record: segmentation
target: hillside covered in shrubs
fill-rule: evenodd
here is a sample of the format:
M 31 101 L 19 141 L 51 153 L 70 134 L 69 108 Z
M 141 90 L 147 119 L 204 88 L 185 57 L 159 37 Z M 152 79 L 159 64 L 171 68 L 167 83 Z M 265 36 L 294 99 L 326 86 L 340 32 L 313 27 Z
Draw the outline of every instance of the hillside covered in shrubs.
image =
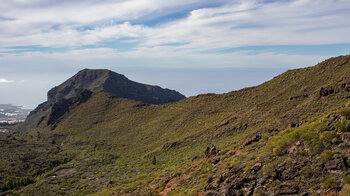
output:
M 57 195 L 244 195 L 338 195 L 345 196 L 350 194 L 350 56 L 341 56 L 326 60 L 313 67 L 290 70 L 258 86 L 222 94 L 209 94 L 194 96 L 172 103 L 155 105 L 118 97 L 107 92 L 98 92 L 84 91 L 75 98 L 63 101 L 67 110 L 57 118 L 52 118 L 52 108 L 41 114 L 40 123 L 27 129 L 24 122 L 14 134 L 0 134 L 1 157 L 0 164 L 0 194 Z

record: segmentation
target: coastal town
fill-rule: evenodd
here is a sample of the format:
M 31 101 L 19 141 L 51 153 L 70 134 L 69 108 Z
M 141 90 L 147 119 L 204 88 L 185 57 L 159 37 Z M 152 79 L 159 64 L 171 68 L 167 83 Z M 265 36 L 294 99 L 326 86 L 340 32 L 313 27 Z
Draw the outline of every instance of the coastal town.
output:
M 26 118 L 30 111 L 29 109 L 24 109 L 20 106 L 17 106 L 9 104 L 0 104 L 0 133 L 9 133 L 10 131 L 9 126 L 13 125 L 20 122 L 23 122 Z
M 8 129 L 4 129 L 0 128 L 0 133 L 9 133 L 9 130 Z

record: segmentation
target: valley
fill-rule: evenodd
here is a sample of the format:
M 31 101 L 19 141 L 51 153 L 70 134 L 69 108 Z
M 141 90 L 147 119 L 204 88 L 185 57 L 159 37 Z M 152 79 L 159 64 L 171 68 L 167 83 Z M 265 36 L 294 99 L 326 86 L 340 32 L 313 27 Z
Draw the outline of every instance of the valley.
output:
M 350 196 L 350 0 L 216 0 L 73 0 L 0 0 L 0 196 Z

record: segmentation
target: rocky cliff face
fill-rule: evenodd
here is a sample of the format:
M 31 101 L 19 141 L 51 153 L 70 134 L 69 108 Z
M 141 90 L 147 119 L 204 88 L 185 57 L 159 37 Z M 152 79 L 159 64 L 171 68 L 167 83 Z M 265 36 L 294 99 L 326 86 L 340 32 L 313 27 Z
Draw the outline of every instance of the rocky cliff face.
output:
M 176 91 L 162 88 L 161 87 L 138 83 L 130 80 L 123 75 L 107 70 L 94 70 L 84 69 L 62 84 L 54 88 L 48 92 L 48 102 L 54 102 L 58 101 L 62 99 L 67 99 L 78 96 L 83 90 L 88 90 L 92 92 L 107 92 L 121 98 L 126 98 L 144 102 L 152 104 L 161 104 L 165 103 L 174 102 L 185 98 L 186 97 Z
M 68 99 L 62 99 L 54 104 L 53 105 L 51 109 L 51 112 L 48 119 L 47 124 L 49 126 L 53 129 L 59 121 L 61 117 L 71 109 L 85 102 L 91 97 L 92 93 L 91 91 L 85 90 L 84 91 L 80 93 L 77 97 L 75 97 Z

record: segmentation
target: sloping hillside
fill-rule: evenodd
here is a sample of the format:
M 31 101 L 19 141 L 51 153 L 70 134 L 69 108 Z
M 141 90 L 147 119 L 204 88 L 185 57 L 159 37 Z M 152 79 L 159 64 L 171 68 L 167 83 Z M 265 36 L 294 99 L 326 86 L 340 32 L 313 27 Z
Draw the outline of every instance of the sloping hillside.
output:
M 4 153 L 11 150 L 12 156 L 2 160 L 1 183 L 9 182 L 13 177 L 30 178 L 32 182 L 4 189 L 10 193 L 52 194 L 81 195 L 96 193 L 103 195 L 158 195 L 194 195 L 198 194 L 211 195 L 262 195 L 337 194 L 349 181 L 349 163 L 348 109 L 345 105 L 350 101 L 350 56 L 343 56 L 327 60 L 313 67 L 288 71 L 256 87 L 248 88 L 220 95 L 210 94 L 187 98 L 174 103 L 159 105 L 152 105 L 116 97 L 106 92 L 92 93 L 81 103 L 77 97 L 66 103 L 70 111 L 63 114 L 54 126 L 42 126 L 4 139 Z M 32 151 L 44 153 L 32 153 L 19 150 L 21 145 L 34 145 Z M 33 164 L 40 162 L 41 167 Z
M 86 92 L 106 92 L 121 98 L 126 98 L 151 104 L 161 104 L 175 102 L 185 98 L 185 96 L 176 91 L 168 89 L 164 89 L 158 86 L 154 86 L 135 82 L 130 80 L 123 75 L 113 72 L 109 70 L 101 69 L 94 70 L 90 69 L 84 69 L 76 74 L 60 85 L 51 89 L 47 95 L 47 101 L 41 104 L 33 111 L 29 115 L 25 122 L 16 129 L 24 131 L 36 128 L 42 126 L 52 125 L 65 113 L 69 111 L 69 102 L 71 102 L 81 94 L 85 92 L 85 96 L 87 96 Z

